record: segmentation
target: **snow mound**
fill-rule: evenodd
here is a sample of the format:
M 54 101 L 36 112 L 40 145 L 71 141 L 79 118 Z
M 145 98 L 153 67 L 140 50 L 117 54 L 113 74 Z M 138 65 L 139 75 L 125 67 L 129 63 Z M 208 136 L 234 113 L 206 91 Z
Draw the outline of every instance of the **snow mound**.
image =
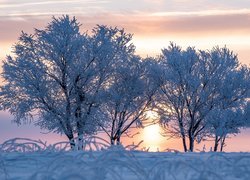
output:
M 154 152 L 129 151 L 122 147 L 115 147 L 84 151 L 66 151 L 64 148 L 60 149 L 56 146 L 49 146 L 42 142 L 26 139 L 12 139 L 0 145 L 0 179 L 16 179 L 41 180 L 45 179 L 52 180 L 56 179 L 83 180 L 101 180 L 105 179 L 110 180 L 124 179 L 139 180 L 208 180 L 219 180 L 223 179 L 232 180 L 250 180 L 250 153 L 186 153 Z

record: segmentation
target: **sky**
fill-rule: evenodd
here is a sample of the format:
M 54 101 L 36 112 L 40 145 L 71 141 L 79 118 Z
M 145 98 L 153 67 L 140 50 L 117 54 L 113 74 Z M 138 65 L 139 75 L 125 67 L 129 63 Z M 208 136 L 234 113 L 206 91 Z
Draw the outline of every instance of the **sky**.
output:
M 80 30 L 85 31 L 90 30 L 97 24 L 102 24 L 124 28 L 126 32 L 133 34 L 133 42 L 137 47 L 136 52 L 143 56 L 157 56 L 161 51 L 161 49 L 168 46 L 171 40 L 184 48 L 188 46 L 194 46 L 198 49 L 210 49 L 215 46 L 226 46 L 238 54 L 239 61 L 243 64 L 250 65 L 250 0 L 146 0 L 0 0 L 0 64 L 7 54 L 11 54 L 11 48 L 22 31 L 29 33 L 33 32 L 34 28 L 43 29 L 50 20 L 52 16 L 59 16 L 65 14 L 75 16 L 82 25 Z M 16 127 L 16 125 L 10 123 L 11 117 L 7 112 L 0 112 L 0 143 L 6 139 L 17 136 L 40 138 L 51 140 L 55 140 L 62 138 L 55 135 L 47 134 L 40 134 L 41 130 L 30 125 Z M 250 137 L 249 129 L 240 135 L 229 140 L 228 150 L 237 151 L 250 151 L 250 143 L 242 143 Z M 240 148 L 236 146 L 237 142 L 241 144 Z

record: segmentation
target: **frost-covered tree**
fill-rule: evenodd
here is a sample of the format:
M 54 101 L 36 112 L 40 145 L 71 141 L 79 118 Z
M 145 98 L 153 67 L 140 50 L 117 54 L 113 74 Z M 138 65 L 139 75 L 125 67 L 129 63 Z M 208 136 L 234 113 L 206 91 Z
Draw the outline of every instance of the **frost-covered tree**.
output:
M 149 77 L 150 71 L 150 65 L 149 61 L 145 60 L 141 60 L 141 58 L 137 56 L 130 57 L 124 58 L 122 62 L 116 66 L 112 83 L 108 88 L 106 94 L 106 100 L 101 107 L 101 109 L 106 116 L 108 123 L 106 127 L 102 127 L 110 139 L 110 143 L 113 145 L 119 145 L 121 142 L 121 136 L 125 134 L 131 127 L 140 127 L 144 126 L 142 122 L 146 120 L 145 113 L 149 107 L 150 103 L 152 103 L 153 99 L 156 89 L 156 87 Z
M 250 88 L 250 79 L 249 69 L 244 66 L 240 66 L 237 64 L 235 64 L 233 69 L 229 66 L 228 70 L 224 72 L 224 76 L 219 80 L 216 86 L 218 93 L 215 99 L 216 99 L 213 110 L 209 113 L 207 117 L 206 116 L 208 126 L 206 128 L 210 134 L 210 136 L 214 137 L 214 151 L 218 151 L 218 147 L 220 144 L 220 151 L 222 151 L 225 145 L 225 141 L 229 134 L 234 134 L 239 133 L 241 128 L 247 127 L 248 122 L 244 115 L 247 110 L 247 94 Z M 212 51 L 211 54 L 216 53 L 217 58 L 220 58 L 222 49 L 221 50 L 217 49 L 217 51 Z
M 3 65 L 3 73 L 2 75 L 5 80 L 5 85 L 1 87 L 1 103 L 4 108 L 9 110 L 14 116 L 14 122 L 19 123 L 33 119 L 33 114 L 38 113 L 39 115 L 39 119 L 36 123 L 40 125 L 43 128 L 63 133 L 68 137 L 68 139 L 73 141 L 74 137 L 72 105 L 72 93 L 71 72 L 76 67 L 81 67 L 75 63 L 81 59 L 83 49 L 82 48 L 83 42 L 87 40 L 85 37 L 80 34 L 78 22 L 74 19 L 70 20 L 68 16 L 57 19 L 54 17 L 51 23 L 49 23 L 45 30 L 36 30 L 34 35 L 22 32 L 18 42 L 14 45 L 13 52 L 15 56 L 8 56 Z
M 250 128 L 250 101 L 248 100 L 244 113 L 244 120 L 248 123 L 246 123 L 248 128 L 249 126 Z
M 163 54 L 160 58 L 160 65 L 161 73 L 159 74 L 159 78 L 161 81 L 159 103 L 161 107 L 161 122 L 164 126 L 166 130 L 166 135 L 173 137 L 180 137 L 182 140 L 184 151 L 191 150 L 192 152 L 193 148 L 194 139 L 197 132 L 201 131 L 202 126 L 196 126 L 199 120 L 197 116 L 197 109 L 193 110 L 193 104 L 198 94 L 200 89 L 199 68 L 199 58 L 195 49 L 190 47 L 183 51 L 179 46 L 177 46 L 171 43 L 168 49 L 164 49 L 162 52 Z M 190 146 L 188 148 L 187 141 L 188 137 Z M 197 94 L 191 95 L 192 91 Z
M 29 35 L 23 32 L 13 49 L 14 57 L 8 56 L 3 65 L 3 71 L 2 76 L 6 82 L 1 88 L 1 105 L 5 110 L 9 110 L 14 116 L 14 121 L 17 123 L 33 120 L 33 115 L 38 115 L 38 119 L 35 124 L 45 129 L 60 133 L 65 134 L 71 142 L 73 148 L 75 135 L 81 140 L 83 136 L 95 132 L 99 126 L 98 125 L 103 123 L 101 118 L 96 117 L 101 114 L 98 108 L 102 100 L 104 90 L 109 86 L 110 79 L 113 75 L 112 72 L 113 64 L 129 54 L 134 52 L 134 46 L 130 45 L 131 35 L 124 33 L 124 30 L 120 30 L 116 28 L 111 28 L 104 26 L 96 26 L 90 36 L 86 33 L 81 34 L 79 30 L 80 25 L 75 18 L 71 19 L 67 15 L 59 18 L 54 18 L 43 31 L 36 29 L 34 34 Z
M 87 125 L 87 130 L 95 127 L 99 128 L 105 126 L 105 115 L 102 111 L 99 106 L 106 100 L 106 91 L 114 82 L 113 80 L 116 75 L 115 73 L 117 66 L 122 66 L 124 61 L 129 57 L 133 56 L 135 47 L 131 42 L 133 35 L 125 33 L 124 29 L 121 29 L 104 26 L 98 26 L 92 30 L 93 34 L 90 39 L 91 41 L 89 45 L 91 50 L 92 51 L 88 52 L 91 56 L 93 68 L 89 69 L 89 73 L 94 77 L 90 79 L 83 74 L 79 86 L 77 89 L 78 98 L 77 105 L 78 103 L 79 120 L 77 120 L 77 128 L 78 136 L 81 137 L 83 136 Z M 95 123 L 85 123 L 90 120 Z M 83 95 L 84 99 L 81 99 Z M 87 83 L 90 81 L 92 83 Z
M 247 68 L 239 65 L 237 58 L 238 57 L 226 48 L 215 48 L 211 51 L 196 51 L 194 48 L 188 47 L 185 51 L 171 42 L 170 46 L 162 51 L 163 54 L 160 59 L 160 68 L 162 72 L 157 79 L 161 80 L 159 104 L 164 104 L 163 108 L 161 122 L 170 136 L 174 136 L 181 137 L 183 143 L 184 151 L 193 151 L 195 140 L 199 141 L 202 137 L 206 135 L 206 128 L 209 120 L 206 118 L 213 109 L 226 109 L 234 107 L 236 104 L 240 105 L 244 100 L 249 89 L 249 74 Z M 187 145 L 187 140 L 188 138 L 189 148 Z
M 236 134 L 240 132 L 240 128 L 244 127 L 246 125 L 244 122 L 243 111 L 239 108 L 235 109 L 224 109 L 226 110 L 220 109 L 215 109 L 211 112 L 209 114 L 207 117 L 208 119 L 207 129 L 208 129 L 210 134 L 214 139 L 214 146 L 213 150 L 217 152 L 220 145 L 220 151 L 223 151 L 223 147 L 225 146 L 225 141 L 228 135 L 232 134 Z

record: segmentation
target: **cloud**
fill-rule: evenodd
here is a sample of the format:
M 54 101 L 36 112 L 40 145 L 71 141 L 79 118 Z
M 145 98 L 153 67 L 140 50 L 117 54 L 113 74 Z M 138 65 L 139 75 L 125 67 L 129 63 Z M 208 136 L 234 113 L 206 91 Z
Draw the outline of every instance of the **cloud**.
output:
M 250 11 L 233 11 L 227 14 L 225 11 L 219 11 L 208 14 L 208 12 L 194 13 L 180 14 L 175 12 L 171 14 L 166 14 L 162 15 L 156 13 L 152 14 L 148 13 L 131 13 L 130 15 L 126 14 L 106 14 L 98 16 L 79 16 L 82 20 L 83 23 L 86 22 L 90 25 L 94 22 L 104 24 L 119 26 L 126 28 L 129 31 L 135 34 L 140 35 L 146 35 L 161 36 L 165 34 L 169 34 L 179 36 L 185 36 L 190 34 L 194 34 L 197 36 L 212 35 L 216 36 L 230 34 L 228 35 L 243 33 L 250 33 Z
M 221 11 L 211 11 L 191 12 L 187 13 L 183 12 L 161 13 L 163 12 L 155 13 L 144 13 L 144 12 L 125 14 L 127 13 L 101 13 L 94 15 L 78 14 L 74 14 L 83 25 L 84 30 L 90 29 L 97 24 L 104 24 L 114 26 L 123 27 L 130 32 L 142 36 L 160 36 L 170 34 L 173 36 L 186 36 L 191 34 L 197 36 L 212 35 L 214 36 L 238 34 L 250 34 L 250 10 L 240 10 L 238 11 Z M 32 32 L 34 28 L 42 28 L 50 21 L 51 15 L 49 14 L 38 14 L 40 15 L 18 16 L 12 16 L 0 17 L 0 26 L 1 32 L 0 37 L 1 41 L 7 41 L 10 39 L 16 39 L 17 36 L 22 30 Z
M 96 14 L 76 13 L 71 12 L 71 16 L 75 15 L 80 23 L 82 23 L 82 31 L 90 30 L 97 24 L 103 24 L 111 26 L 116 26 L 125 28 L 126 32 L 133 33 L 135 42 L 138 47 L 138 52 L 146 51 L 151 52 L 154 54 L 158 53 L 160 49 L 170 41 L 174 41 L 185 45 L 197 46 L 201 45 L 201 48 L 209 48 L 212 46 L 219 44 L 226 45 L 224 44 L 231 45 L 235 49 L 242 48 L 248 46 L 250 47 L 250 23 L 250 11 L 247 9 L 243 9 L 239 10 L 231 10 L 227 11 L 223 10 L 182 12 L 152 12 L 154 13 L 138 12 L 129 13 L 123 12 L 100 12 Z M 10 16 L 0 17 L 0 27 L 1 31 L 0 36 L 0 50 L 3 44 L 10 45 L 15 43 L 19 35 L 22 30 L 29 33 L 33 33 L 34 28 L 40 29 L 45 27 L 47 23 L 51 21 L 51 14 L 37 15 Z M 3 52 L 0 51 L 0 57 Z
M 99 10 L 104 7 L 104 4 L 109 3 L 109 0 L 83 0 L 85 1 L 77 0 L 46 0 L 48 1 L 40 0 L 36 1 L 28 0 L 21 1 L 11 0 L 13 1 L 2 3 L 0 5 L 0 16 L 4 17 L 7 16 L 16 16 L 37 15 L 53 15 L 60 14 L 85 13 L 87 14 Z
M 202 10 L 194 11 L 173 11 L 167 12 L 169 11 L 157 12 L 148 14 L 148 16 L 161 17 L 178 16 L 178 17 L 183 16 L 210 16 L 227 15 L 233 15 L 246 14 L 250 14 L 250 9 L 244 8 L 242 9 L 236 9 L 218 10 L 206 10 L 200 11 Z

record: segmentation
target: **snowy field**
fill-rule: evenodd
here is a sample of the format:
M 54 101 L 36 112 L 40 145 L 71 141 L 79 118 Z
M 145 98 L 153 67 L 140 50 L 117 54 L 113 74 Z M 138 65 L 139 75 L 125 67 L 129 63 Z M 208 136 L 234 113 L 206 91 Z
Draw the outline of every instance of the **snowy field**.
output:
M 250 153 L 189 153 L 167 152 L 154 152 L 128 151 L 121 148 L 112 148 L 104 150 L 94 151 L 66 151 L 61 148 L 57 148 L 50 146 L 43 150 L 41 144 L 32 142 L 23 143 L 17 144 L 15 140 L 1 145 L 0 160 L 0 179 L 23 180 L 21 179 L 40 180 L 68 179 L 73 180 L 98 180 L 107 179 L 113 180 L 121 179 L 128 180 L 126 179 L 157 180 L 205 180 L 209 179 L 214 180 L 250 180 Z

